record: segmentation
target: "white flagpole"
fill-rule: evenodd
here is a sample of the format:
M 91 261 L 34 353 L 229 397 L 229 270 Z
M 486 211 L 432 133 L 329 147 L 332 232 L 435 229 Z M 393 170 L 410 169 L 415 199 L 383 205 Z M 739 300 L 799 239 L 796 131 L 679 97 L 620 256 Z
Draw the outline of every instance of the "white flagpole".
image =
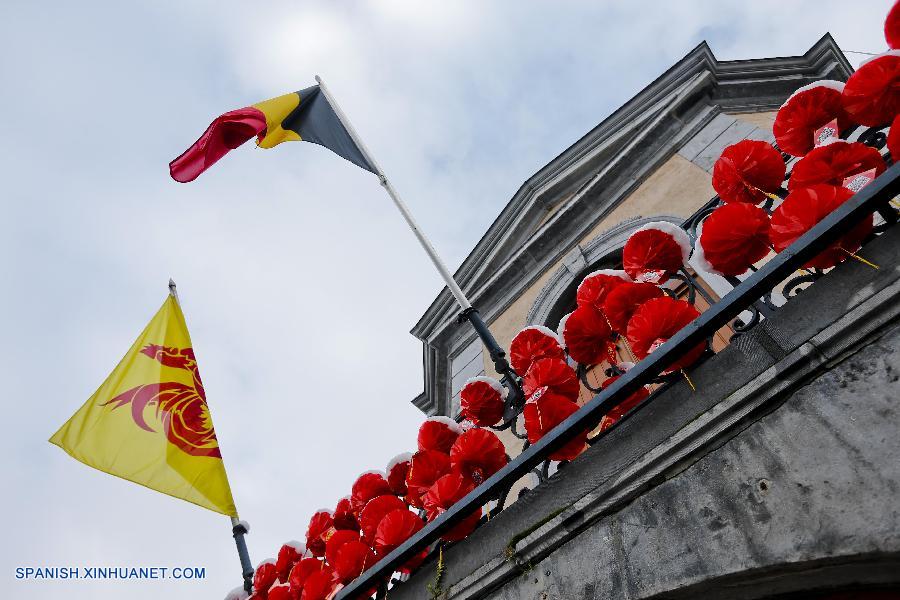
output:
M 374 168 L 381 184 L 388 194 L 431 260 L 462 309 L 459 319 L 468 319 L 488 350 L 496 371 L 502 376 L 502 380 L 510 392 L 507 397 L 504 417 L 505 421 L 515 418 L 524 402 L 524 395 L 519 382 L 519 378 L 506 359 L 506 353 L 493 336 L 483 319 L 467 298 L 428 239 L 419 227 L 408 208 L 369 151 L 346 116 L 322 79 L 317 74 L 315 78 L 322 92 L 353 141 L 368 161 Z
M 421 230 L 408 208 L 369 151 L 321 78 L 317 74 L 315 78 L 327 100 L 348 132 L 351 138 L 369 162 L 375 169 L 380 182 L 409 226 L 463 310 L 471 309 L 471 304 L 434 248 L 430 241 Z
M 252 580 L 254 573 L 254 569 L 252 565 L 244 536 L 248 533 L 248 527 L 246 523 L 241 521 L 238 516 L 231 516 L 232 532 L 236 545 L 242 569 L 242 574 L 244 581 L 244 589 L 248 594 L 252 592 Z M 178 296 L 176 284 L 171 277 L 168 284 L 169 293 L 174 299 L 176 303 L 180 306 L 180 300 Z

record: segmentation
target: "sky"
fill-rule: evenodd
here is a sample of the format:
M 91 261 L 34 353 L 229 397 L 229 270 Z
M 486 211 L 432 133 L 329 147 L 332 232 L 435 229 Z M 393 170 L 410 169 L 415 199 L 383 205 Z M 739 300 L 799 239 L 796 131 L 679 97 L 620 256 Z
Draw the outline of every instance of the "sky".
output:
M 310 513 L 347 495 L 356 476 L 413 447 L 422 414 L 409 403 L 422 389 L 422 345 L 408 333 L 443 285 L 373 176 L 312 144 L 286 144 L 269 151 L 242 146 L 190 185 L 176 184 L 166 168 L 220 113 L 309 86 L 320 73 L 451 269 L 459 265 L 521 183 L 704 39 L 719 59 L 798 55 L 829 31 L 845 50 L 881 52 L 887 0 L 604 2 L 342 0 L 295 2 L 172 1 L 124 2 L 6 0 L 0 20 L 0 206 L 0 311 L 5 342 L 0 349 L 3 434 L 0 571 L 7 598 L 174 599 L 219 598 L 241 581 L 228 518 L 85 467 L 46 440 L 95 391 L 166 297 L 169 276 L 178 287 L 238 510 L 251 525 L 248 543 L 254 563 L 275 555 L 282 542 L 303 537 Z M 204 567 L 206 578 L 198 581 L 17 581 L 15 568 L 45 566 Z M 854 65 L 866 56 L 847 54 Z

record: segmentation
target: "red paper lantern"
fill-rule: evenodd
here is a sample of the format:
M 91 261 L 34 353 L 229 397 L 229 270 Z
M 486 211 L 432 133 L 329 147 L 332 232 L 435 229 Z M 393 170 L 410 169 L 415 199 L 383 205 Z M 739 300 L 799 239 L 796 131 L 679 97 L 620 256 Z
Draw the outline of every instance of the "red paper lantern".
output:
M 861 143 L 840 140 L 814 149 L 794 165 L 789 183 L 789 189 L 792 191 L 796 189 L 822 183 L 835 186 L 841 186 L 845 179 L 874 169 L 876 177 L 886 170 L 886 165 L 878 150 Z
M 629 282 L 615 289 L 608 295 L 604 304 L 604 312 L 613 330 L 624 335 L 627 329 L 627 325 L 634 311 L 644 302 L 650 299 L 664 296 L 664 291 L 654 284 L 637 282 Z
M 336 578 L 343 584 L 348 584 L 359 576 L 377 561 L 374 551 L 367 545 L 360 541 L 349 541 L 339 548 L 334 559 L 333 566 Z
M 306 546 L 302 542 L 296 541 L 289 541 L 284 544 L 279 551 L 276 563 L 277 580 L 282 583 L 287 581 L 290 571 L 296 563 L 300 561 L 303 556 L 306 552 Z
M 774 211 L 771 221 L 771 238 L 776 252 L 781 252 L 848 199 L 853 196 L 853 192 L 845 188 L 821 184 L 792 191 L 782 204 Z M 805 264 L 806 267 L 823 269 L 835 266 L 849 257 L 849 253 L 855 253 L 861 246 L 864 239 L 871 233 L 873 222 L 872 215 L 870 215 L 833 243 L 824 251 Z
M 887 136 L 887 145 L 891 158 L 893 162 L 900 162 L 900 114 L 893 121 Z
M 326 566 L 323 561 L 316 558 L 309 557 L 301 560 L 291 569 L 288 580 L 292 591 L 295 595 L 299 596 L 303 586 L 308 577 L 312 574 L 321 571 Z
M 490 430 L 478 428 L 473 428 L 463 433 L 457 440 L 451 449 L 450 456 L 451 466 L 453 470 L 472 480 L 475 485 L 479 485 L 484 481 L 503 467 L 508 461 L 505 448 L 499 438 Z
M 432 521 L 444 512 L 474 489 L 474 485 L 471 480 L 459 473 L 454 472 L 444 476 L 437 480 L 424 496 L 424 505 L 428 521 Z M 468 536 L 476 527 L 481 515 L 481 509 L 479 508 L 446 533 L 442 535 L 442 539 L 449 542 L 453 542 L 461 540 Z
M 276 559 L 267 559 L 260 562 L 256 568 L 253 579 L 253 590 L 262 592 L 264 595 L 277 580 Z
M 351 489 L 351 495 L 350 499 L 352 512 L 358 519 L 361 512 L 367 502 L 375 497 L 391 493 L 391 489 L 382 471 L 372 470 L 360 475 L 354 483 Z
M 268 591 L 266 595 L 267 600 L 297 600 L 298 596 L 293 593 L 288 583 L 275 583 Z
M 354 541 L 360 541 L 360 533 L 348 530 L 338 530 L 326 542 L 325 560 L 327 564 L 334 566 L 335 561 L 338 550 L 346 543 Z
M 522 387 L 527 397 L 540 388 L 546 387 L 552 392 L 574 400 L 578 397 L 580 390 L 580 383 L 574 369 L 564 360 L 557 358 L 545 358 L 534 361 L 524 377 Z
M 627 328 L 627 338 L 632 350 L 638 359 L 643 359 L 692 321 L 699 315 L 698 310 L 686 301 L 666 296 L 649 300 L 641 305 L 632 316 Z M 668 373 L 688 367 L 700 357 L 706 348 L 706 343 L 702 342 L 684 354 L 663 372 Z
M 602 269 L 588 274 L 579 285 L 576 292 L 576 303 L 578 307 L 589 306 L 600 311 L 607 294 L 621 284 L 630 280 L 626 272 L 622 270 Z
M 837 119 L 839 131 L 849 126 L 849 120 L 843 108 L 841 96 L 845 86 L 842 82 L 830 80 L 820 80 L 800 88 L 780 107 L 773 124 L 773 131 L 778 145 L 781 150 L 794 156 L 803 156 L 816 146 L 815 134 L 818 130 Z
M 377 527 L 375 537 L 375 550 L 379 557 L 384 557 L 421 529 L 424 525 L 423 520 L 405 508 L 395 510 L 385 515 Z
M 843 108 L 855 122 L 871 127 L 885 125 L 891 122 L 900 112 L 900 50 L 891 50 L 885 53 L 863 62 L 847 81 L 842 94 Z
M 388 483 L 392 493 L 398 496 L 404 496 L 407 492 L 406 479 L 412 457 L 412 453 L 407 452 L 399 454 L 390 460 L 386 470 Z
M 466 419 L 478 426 L 485 427 L 496 424 L 502 419 L 504 410 L 504 403 L 508 393 L 506 389 L 496 380 L 492 378 L 479 376 L 467 380 L 460 393 L 461 414 Z
M 884 28 L 885 34 L 885 38 L 889 47 L 893 49 L 900 49 L 900 0 L 897 0 L 889 12 L 886 19 Z
M 703 223 L 700 237 L 697 243 L 697 260 L 701 267 L 707 271 L 722 275 L 735 276 L 744 274 L 752 265 L 766 256 L 771 248 L 769 238 L 770 222 L 768 214 L 762 208 L 746 203 L 733 203 L 721 206 L 714 210 Z
M 339 584 L 333 569 L 330 565 L 323 564 L 323 568 L 310 574 L 305 581 L 301 591 L 300 600 L 328 600 L 329 596 L 335 592 Z
M 714 165 L 712 186 L 725 203 L 744 202 L 756 204 L 766 199 L 766 193 L 773 194 L 779 190 L 784 179 L 786 171 L 786 166 L 780 153 L 768 142 L 755 140 L 744 140 L 726 148 Z
M 652 222 L 643 226 L 630 235 L 622 251 L 624 271 L 635 281 L 661 284 L 666 281 L 686 263 L 690 255 L 691 249 L 690 238 L 684 230 L 674 224 L 666 222 Z
M 545 390 L 539 390 L 529 398 L 524 407 L 523 412 L 525 427 L 529 442 L 533 445 L 556 426 L 578 410 L 578 405 L 569 399 Z M 587 434 L 587 430 L 577 435 L 563 447 L 548 456 L 551 460 L 566 461 L 572 460 L 583 451 Z
M 635 392 L 624 401 L 609 411 L 601 420 L 598 431 L 603 432 L 610 428 L 626 414 L 639 404 L 648 398 L 650 393 L 646 386 L 642 386 L 639 390 Z M 601 385 L 601 389 L 606 389 L 621 376 L 615 376 L 605 380 Z
M 449 472 L 451 464 L 449 455 L 441 452 L 430 450 L 416 452 L 411 459 L 406 481 L 408 491 L 406 499 L 409 504 L 418 508 L 422 508 L 422 497 L 429 487 L 440 477 Z
M 359 526 L 358 522 L 352 511 L 350 496 L 347 496 L 339 500 L 333 513 L 333 524 L 335 529 L 340 530 L 344 530 L 359 531 Z
M 585 365 L 594 365 L 610 359 L 615 354 L 615 344 L 611 338 L 612 332 L 605 316 L 592 305 L 582 305 L 561 319 L 560 326 L 561 336 L 569 356 L 578 363 Z
M 332 511 L 325 509 L 320 509 L 314 513 L 310 520 L 306 535 L 306 545 L 308 550 L 315 556 L 319 557 L 324 556 L 326 541 L 335 530 L 333 526 L 333 520 Z
M 518 373 L 522 374 L 526 372 L 534 360 L 550 357 L 565 358 L 565 354 L 558 338 L 554 332 L 544 326 L 528 326 L 521 330 L 512 340 L 509 348 L 510 362 L 513 369 Z
M 418 450 L 433 450 L 445 453 L 448 453 L 451 446 L 462 431 L 458 423 L 454 420 L 445 416 L 434 416 L 427 419 L 420 427 L 418 435 Z
M 381 520 L 385 515 L 394 510 L 407 508 L 405 503 L 396 496 L 390 495 L 385 495 L 374 498 L 370 501 L 363 510 L 360 517 L 360 523 L 364 539 L 371 544 L 374 540 L 374 535 Z

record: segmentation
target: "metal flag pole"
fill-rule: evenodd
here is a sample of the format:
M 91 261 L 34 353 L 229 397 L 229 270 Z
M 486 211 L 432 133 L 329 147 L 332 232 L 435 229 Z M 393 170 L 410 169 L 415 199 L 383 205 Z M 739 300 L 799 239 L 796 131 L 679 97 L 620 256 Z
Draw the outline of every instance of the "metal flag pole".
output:
M 230 517 L 232 526 L 232 534 L 235 540 L 236 545 L 242 570 L 242 575 L 244 583 L 243 587 L 249 595 L 252 591 L 252 581 L 254 573 L 254 569 L 252 565 L 244 536 L 249 532 L 247 523 L 239 520 L 239 516 L 235 515 Z M 180 307 L 180 302 L 174 280 L 170 277 L 168 285 L 169 293 Z
M 363 142 L 320 76 L 316 75 L 315 79 L 326 98 L 350 136 L 370 164 L 374 167 L 380 183 L 390 197 L 452 293 L 462 310 L 459 316 L 460 322 L 464 319 L 469 321 L 488 350 L 496 371 L 502 376 L 504 384 L 510 392 L 507 398 L 505 417 L 515 414 L 518 407 L 524 400 L 518 376 L 507 361 L 505 352 L 496 340 L 477 310 L 470 302 L 455 280 L 429 240 L 424 234 L 407 207 Z

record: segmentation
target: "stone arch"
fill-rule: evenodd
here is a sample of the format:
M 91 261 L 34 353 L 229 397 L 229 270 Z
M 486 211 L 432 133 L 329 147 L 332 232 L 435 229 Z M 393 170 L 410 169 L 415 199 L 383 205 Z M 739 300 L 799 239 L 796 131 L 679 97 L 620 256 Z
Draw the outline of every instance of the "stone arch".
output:
M 527 316 L 526 325 L 544 325 L 555 328 L 564 312 L 560 312 L 570 304 L 578 285 L 585 275 L 596 269 L 621 263 L 621 250 L 631 233 L 647 223 L 658 221 L 669 222 L 680 226 L 684 219 L 680 217 L 664 215 L 649 217 L 637 217 L 621 222 L 599 234 L 585 244 L 579 244 L 564 258 L 563 265 L 556 270 L 538 294 Z

